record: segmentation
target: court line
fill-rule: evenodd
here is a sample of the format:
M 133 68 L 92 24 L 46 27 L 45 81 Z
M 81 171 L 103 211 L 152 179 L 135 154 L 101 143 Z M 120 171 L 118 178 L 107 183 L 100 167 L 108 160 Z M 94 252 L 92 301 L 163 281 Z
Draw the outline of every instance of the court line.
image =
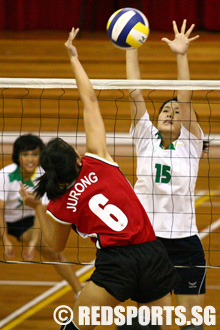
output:
M 14 312 L 9 315 L 0 322 L 0 328 L 3 330 L 9 330 L 13 328 L 43 308 L 47 305 L 65 294 L 73 288 L 64 280 L 57 284 L 52 288 L 51 288 L 18 309 Z M 90 265 L 85 266 L 80 269 L 76 271 L 76 275 L 81 283 L 86 281 L 91 275 L 94 270 L 94 259 Z
M 52 286 L 56 285 L 61 282 L 49 281 L 28 281 L 8 280 L 0 280 L 0 285 L 14 285 L 35 286 Z
M 202 204 L 205 206 L 210 207 L 210 198 L 212 197 L 219 196 L 219 190 L 211 190 L 211 192 L 208 190 L 198 190 L 196 191 L 195 200 L 195 208 Z M 220 205 L 220 202 L 213 201 L 212 204 L 212 205 L 216 207 Z
M 214 222 L 210 225 L 206 227 L 206 228 L 201 231 L 200 231 L 199 235 L 201 240 L 207 236 L 208 236 L 209 233 L 214 231 L 215 230 L 219 227 L 220 227 L 220 218 Z
M 220 207 L 220 202 L 212 202 L 212 206 L 215 207 Z M 210 209 L 210 202 L 206 201 L 208 202 L 205 202 L 201 205 L 204 207 L 209 207 Z
M 210 199 L 210 197 L 211 197 L 214 195 L 214 191 L 213 191 L 208 194 L 210 195 L 206 195 L 201 197 L 196 200 L 195 201 L 195 208 L 199 206 L 206 201 Z
M 0 327 L 8 323 L 2 330 L 9 330 L 21 323 L 25 320 L 50 303 L 63 295 L 72 289 L 71 286 L 67 285 L 66 281 L 61 281 L 61 282 L 56 285 L 41 295 L 37 297 L 11 314 L 0 322 Z M 199 233 L 201 239 L 205 238 L 209 233 L 216 229 L 220 226 L 220 219 L 214 222 L 214 223 L 207 227 Z M 195 201 L 195 207 L 197 207 L 209 199 L 214 193 L 210 193 L 209 195 L 203 196 Z M 78 279 L 82 282 L 88 279 L 93 271 L 93 269 L 89 271 L 89 274 L 85 272 L 84 277 L 83 275 Z M 81 268 L 78 272 L 82 269 L 85 269 L 91 266 L 85 266 Z M 65 287 L 63 283 L 63 282 L 65 282 Z M 13 319 L 18 316 L 15 320 Z M 84 278 L 84 280 L 81 279 Z
M 220 285 L 211 285 L 207 286 L 208 289 L 219 290 L 220 290 Z

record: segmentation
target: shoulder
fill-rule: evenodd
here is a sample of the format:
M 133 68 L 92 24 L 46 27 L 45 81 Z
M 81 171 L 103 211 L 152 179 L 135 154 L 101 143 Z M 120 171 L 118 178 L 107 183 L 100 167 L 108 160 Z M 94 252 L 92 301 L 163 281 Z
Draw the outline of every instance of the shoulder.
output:
M 0 170 L 0 174 L 2 178 L 2 176 L 6 177 L 10 177 L 8 176 L 12 174 L 17 170 L 18 166 L 18 165 L 14 163 L 11 164 L 6 166 Z
M 117 163 L 112 161 L 110 161 L 95 154 L 90 153 L 86 153 L 84 157 L 82 159 L 83 163 L 97 163 L 97 164 L 101 162 L 101 163 L 110 165 L 112 166 L 119 167 Z
M 130 134 L 135 137 L 141 137 L 146 136 L 155 135 L 156 132 L 158 132 L 158 130 L 153 124 L 149 116 L 148 112 L 146 112 L 137 122 L 135 126 L 133 124 L 131 125 Z
M 204 134 L 199 125 L 200 132 L 200 136 L 202 137 L 199 138 L 194 135 L 189 131 L 182 125 L 180 135 L 178 139 L 178 144 L 185 146 L 185 150 L 195 156 L 200 158 L 203 147 Z
M 134 120 L 134 124 L 132 124 L 132 129 L 134 129 L 139 126 L 147 123 L 151 120 L 150 119 L 148 112 L 146 111 L 142 117 L 136 120 Z
M 19 183 L 20 182 L 16 181 L 16 174 L 18 167 L 16 164 L 11 164 L 7 166 L 0 170 L 0 199 L 3 200 L 7 201 L 8 195 L 13 191 L 19 190 Z M 12 188 L 13 185 L 13 190 Z
M 8 173 L 12 173 L 13 172 L 17 169 L 18 165 L 14 163 L 13 163 L 11 164 L 10 164 L 4 167 L 0 170 L 0 172 Z
M 204 138 L 204 134 L 200 126 L 198 124 L 198 128 L 200 131 L 200 138 L 199 138 L 193 134 L 186 128 L 182 125 L 181 126 L 181 130 L 179 138 L 181 141 L 181 139 L 183 140 L 187 140 L 192 143 L 196 143 L 198 144 L 203 143 Z

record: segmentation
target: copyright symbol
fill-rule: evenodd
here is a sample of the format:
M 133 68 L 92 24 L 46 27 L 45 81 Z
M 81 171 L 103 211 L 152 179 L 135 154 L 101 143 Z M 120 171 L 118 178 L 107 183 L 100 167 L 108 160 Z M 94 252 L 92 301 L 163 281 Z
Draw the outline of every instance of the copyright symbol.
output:
M 70 323 L 73 319 L 73 313 L 72 309 L 68 306 L 64 305 L 60 305 L 55 309 L 53 313 L 53 317 L 56 323 L 60 325 L 66 325 Z M 64 313 L 64 317 L 63 315 Z

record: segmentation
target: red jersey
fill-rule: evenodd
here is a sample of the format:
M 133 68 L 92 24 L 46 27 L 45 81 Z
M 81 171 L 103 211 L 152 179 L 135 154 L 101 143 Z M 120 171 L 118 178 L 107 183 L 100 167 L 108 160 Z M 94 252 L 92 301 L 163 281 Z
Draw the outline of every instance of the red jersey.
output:
M 95 242 L 98 248 L 109 246 L 133 245 L 155 240 L 156 238 L 153 228 L 145 211 L 128 180 L 124 177 L 117 164 L 92 154 L 87 153 L 82 159 L 82 168 L 80 174 L 77 179 L 64 195 L 50 202 L 47 207 L 47 212 L 51 217 L 57 221 L 65 224 L 69 223 L 73 225 L 73 229 L 84 238 L 89 237 Z

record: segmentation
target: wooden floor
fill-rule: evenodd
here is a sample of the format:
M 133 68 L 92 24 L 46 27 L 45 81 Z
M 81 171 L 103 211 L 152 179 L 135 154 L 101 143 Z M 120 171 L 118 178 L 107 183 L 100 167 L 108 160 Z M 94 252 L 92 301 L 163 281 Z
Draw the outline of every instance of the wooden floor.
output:
M 20 131 L 40 132 L 43 137 L 45 132 L 69 132 L 78 128 L 79 132 L 83 130 L 82 120 L 77 120 L 76 112 L 78 108 L 77 95 L 71 92 L 67 92 L 58 106 L 60 91 L 44 91 L 40 105 L 39 98 L 41 91 L 32 91 L 26 96 L 26 90 L 6 90 L 1 92 L 1 109 L 2 115 L 0 123 L 3 133 L 12 137 Z M 68 33 L 62 32 L 41 32 L 16 33 L 12 32 L 0 32 L 0 67 L 1 77 L 64 78 L 72 78 L 70 67 L 64 44 Z M 197 221 L 199 231 L 205 230 L 203 241 L 208 266 L 217 267 L 207 269 L 207 286 L 206 305 L 213 305 L 216 309 L 217 325 L 210 327 L 215 330 L 220 330 L 220 305 L 219 301 L 220 293 L 220 232 L 219 225 L 211 233 L 211 224 L 218 224 L 220 209 L 219 181 L 220 152 L 219 141 L 214 142 L 208 154 L 201 161 L 196 191 L 199 196 L 196 203 Z M 35 264 L 13 264 L 6 262 L 0 246 L 0 271 L 1 277 L 0 288 L 0 317 L 3 321 L 14 312 L 35 298 L 46 292 L 50 287 L 44 286 L 45 281 L 58 282 L 62 280 L 51 265 L 40 264 L 40 258 L 36 253 Z M 82 34 L 76 42 L 80 58 L 90 78 L 95 79 L 125 79 L 125 52 L 115 48 L 107 39 L 105 34 Z M 220 80 L 220 34 L 201 32 L 200 39 L 190 45 L 189 56 L 192 79 Z M 143 79 L 176 79 L 176 69 L 175 56 L 171 54 L 167 46 L 159 40 L 164 36 L 161 32 L 152 32 L 147 42 L 140 50 L 140 59 Z M 74 296 L 71 290 L 65 293 L 61 291 L 60 295 L 51 295 L 51 301 L 44 299 L 42 303 L 36 303 L 34 308 L 30 308 L 27 313 L 22 312 L 3 326 L 4 330 L 13 329 L 17 330 L 58 329 L 53 319 L 53 312 L 56 307 L 62 304 L 73 306 Z M 122 99 L 119 90 L 113 93 L 102 92 L 99 97 L 107 132 L 127 133 L 130 127 L 128 97 L 126 92 Z M 215 91 L 209 94 L 209 101 L 207 101 L 206 92 L 194 92 L 195 107 L 200 117 L 201 126 L 206 134 L 220 134 L 219 92 Z M 89 262 L 95 258 L 95 248 L 89 241 L 79 239 L 73 234 L 68 242 L 66 252 L 71 262 Z M 120 145 L 114 149 L 111 145 L 111 152 L 132 184 L 135 182 L 135 160 L 132 147 Z M 12 144 L 1 144 L 1 167 L 10 163 Z M 169 97 L 165 92 L 154 92 L 151 96 L 157 109 L 162 101 Z M 17 246 L 15 260 L 23 261 L 21 246 L 14 241 Z M 145 91 L 145 97 L 149 111 L 153 116 L 154 110 L 149 99 L 149 91 Z M 76 271 L 85 266 L 75 266 Z M 79 146 L 80 152 L 84 151 L 83 147 Z M 117 113 L 117 126 L 114 119 Z M 23 281 L 15 283 L 4 281 Z M 43 118 L 40 122 L 39 118 L 40 113 Z M 25 281 L 34 281 L 30 285 Z M 105 330 L 100 325 L 97 329 Z M 39 280 L 43 285 L 37 285 Z M 108 329 L 115 329 L 112 325 Z M 173 326 L 173 330 L 178 328 Z

